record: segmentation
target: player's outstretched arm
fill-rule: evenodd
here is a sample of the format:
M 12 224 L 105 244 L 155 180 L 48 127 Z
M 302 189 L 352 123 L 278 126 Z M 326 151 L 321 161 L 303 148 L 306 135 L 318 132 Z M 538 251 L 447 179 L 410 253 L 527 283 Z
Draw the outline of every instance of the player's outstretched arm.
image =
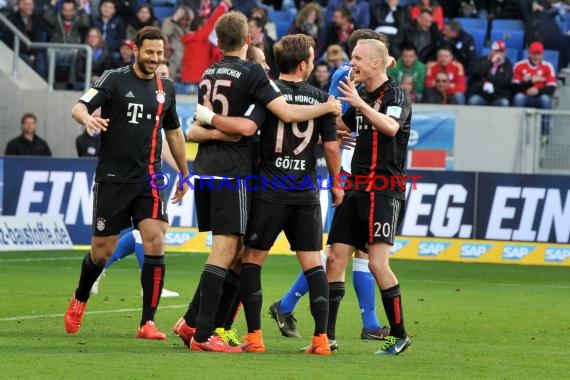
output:
M 214 140 L 230 142 L 237 142 L 242 137 L 222 132 L 216 129 L 207 129 L 202 126 L 201 122 L 197 121 L 193 125 L 187 132 L 187 140 L 193 142 L 202 143 Z
M 312 105 L 295 105 L 287 103 L 284 97 L 280 96 L 269 103 L 266 107 L 275 115 L 285 123 L 302 122 L 322 116 L 328 113 L 331 113 L 338 117 L 341 113 L 341 103 L 333 97 L 330 97 L 326 103 L 320 103 Z
M 196 108 L 196 119 L 206 125 L 212 125 L 218 130 L 233 135 L 238 135 L 248 137 L 256 133 L 257 129 L 257 124 L 252 120 L 243 117 L 225 116 L 212 112 L 212 107 L 208 99 L 204 96 L 204 105 L 198 104 Z M 253 104 L 251 107 L 255 107 Z
M 92 136 L 98 134 L 107 130 L 108 124 L 110 120 L 99 117 L 93 117 L 88 111 L 87 107 L 82 103 L 76 103 L 72 108 L 71 115 L 76 122 L 85 126 L 87 130 L 88 134 Z

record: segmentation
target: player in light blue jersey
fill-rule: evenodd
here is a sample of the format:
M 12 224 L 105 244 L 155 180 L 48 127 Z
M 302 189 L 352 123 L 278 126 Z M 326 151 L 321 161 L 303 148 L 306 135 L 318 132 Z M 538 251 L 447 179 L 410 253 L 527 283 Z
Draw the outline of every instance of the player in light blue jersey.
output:
M 390 334 L 390 330 L 381 325 L 376 315 L 376 282 L 368 267 L 368 254 L 362 251 L 355 251 L 353 262 L 353 283 L 360 307 L 363 325 L 360 339 L 367 340 L 381 340 Z M 296 305 L 300 298 L 308 292 L 308 284 L 303 272 L 301 272 L 289 290 L 284 296 L 269 307 L 270 314 L 277 323 L 282 335 L 288 337 L 299 337 L 293 314 Z M 344 63 L 332 74 L 329 95 L 336 97 L 343 96 L 338 89 L 339 83 L 351 74 L 352 67 L 348 63 Z M 351 52 L 359 39 L 377 39 L 387 44 L 387 37 L 370 29 L 360 29 L 353 32 L 349 40 L 349 48 Z M 350 175 L 353 149 L 342 149 L 342 167 L 340 171 Z M 342 108 L 343 114 L 349 107 L 349 102 L 342 101 Z M 330 340 L 331 351 L 337 348 L 335 340 Z M 390 66 L 395 64 L 393 57 Z

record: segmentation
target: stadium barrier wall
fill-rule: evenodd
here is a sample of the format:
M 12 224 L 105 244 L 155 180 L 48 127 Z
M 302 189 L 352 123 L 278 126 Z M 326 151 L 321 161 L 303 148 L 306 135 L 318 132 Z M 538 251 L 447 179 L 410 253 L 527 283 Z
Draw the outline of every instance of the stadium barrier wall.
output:
M 20 251 L 43 250 L 52 250 L 73 249 L 72 242 L 62 218 L 47 216 L 0 216 L 0 251 Z
M 535 248 L 519 260 L 524 263 L 542 252 L 545 258 L 547 249 L 570 243 L 570 177 L 545 175 L 526 175 L 449 171 L 409 171 L 409 178 L 413 177 L 416 183 L 407 182 L 407 208 L 398 234 L 404 239 L 413 238 L 458 239 L 465 242 L 469 239 L 492 241 L 526 242 Z M 0 160 L 0 198 L 2 202 L 2 214 L 21 217 L 38 216 L 50 216 L 62 218 L 74 244 L 90 244 L 92 209 L 92 186 L 96 160 L 6 157 Z M 169 204 L 168 212 L 172 227 L 197 227 L 193 195 L 190 190 L 179 205 Z M 321 190 L 321 205 L 325 230 L 329 228 L 332 215 L 328 190 Z M 548 253 L 548 257 L 563 257 L 562 263 L 570 262 L 566 250 Z M 172 194 L 176 177 L 172 171 L 164 169 L 171 183 L 166 192 Z M 318 174 L 326 177 L 326 167 L 319 161 Z M 461 246 L 450 244 L 450 250 L 461 252 Z M 498 247 L 482 256 L 493 258 Z M 411 249 L 420 252 L 420 243 L 410 245 Z M 167 239 L 182 239 L 178 232 Z M 447 257 L 444 250 L 441 257 Z M 557 263 L 551 260 L 546 263 Z

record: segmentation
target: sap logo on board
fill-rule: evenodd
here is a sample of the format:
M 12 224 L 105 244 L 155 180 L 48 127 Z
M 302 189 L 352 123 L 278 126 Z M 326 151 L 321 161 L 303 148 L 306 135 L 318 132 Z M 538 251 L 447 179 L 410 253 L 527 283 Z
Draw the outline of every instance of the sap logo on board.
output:
M 447 242 L 420 242 L 419 245 L 419 253 L 418 251 L 419 256 L 423 256 L 434 257 L 439 255 L 443 251 L 448 248 L 451 243 Z
M 396 240 L 395 239 L 394 243 L 391 248 L 390 253 L 391 255 L 395 254 L 407 245 L 410 242 L 407 240 L 398 240 L 400 239 Z
M 506 260 L 520 260 L 526 256 L 534 250 L 536 246 L 531 246 L 509 245 L 504 245 L 502 253 L 502 258 Z
M 195 236 L 196 236 L 196 232 L 188 231 L 167 231 L 165 238 L 165 244 L 173 246 L 180 246 L 190 240 Z
M 490 250 L 493 246 L 493 244 L 479 244 L 465 243 L 461 245 L 460 253 L 460 257 L 465 258 L 479 258 Z
M 550 262 L 563 262 L 570 258 L 570 249 L 568 248 L 558 248 L 550 247 L 552 248 L 547 248 L 545 254 L 545 261 Z

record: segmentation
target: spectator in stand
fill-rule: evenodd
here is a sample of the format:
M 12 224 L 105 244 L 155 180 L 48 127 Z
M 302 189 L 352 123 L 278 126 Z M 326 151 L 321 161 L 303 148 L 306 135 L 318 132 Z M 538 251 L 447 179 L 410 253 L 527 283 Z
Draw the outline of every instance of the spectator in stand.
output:
M 188 32 L 181 37 L 181 41 L 184 46 L 184 51 L 180 79 L 182 83 L 193 85 L 197 85 L 200 81 L 204 71 L 212 62 L 212 46 L 209 40 L 209 35 L 213 30 L 217 20 L 228 11 L 232 4 L 230 0 L 222 0 L 215 10 L 205 22 L 205 23 L 196 30 Z
M 107 48 L 104 41 L 100 30 L 96 26 L 89 29 L 84 42 L 92 48 L 92 62 L 90 83 L 95 83 L 103 73 L 105 71 L 114 67 L 112 55 Z M 69 79 L 68 88 L 72 90 L 85 90 L 85 71 L 87 55 L 85 50 L 78 50 L 72 62 Z
M 248 20 L 248 27 L 249 33 L 251 37 L 251 44 L 263 49 L 264 53 L 266 57 L 266 61 L 270 68 L 270 76 L 273 78 L 277 78 L 279 74 L 278 67 L 274 57 L 273 51 L 273 47 L 275 43 L 275 40 L 268 36 L 264 28 L 263 19 L 259 18 L 252 18 Z
M 395 58 L 399 58 L 401 54 L 401 49 L 405 46 L 414 45 L 420 62 L 426 63 L 431 60 L 435 59 L 438 47 L 442 39 L 441 33 L 438 29 L 429 10 L 423 9 L 415 21 L 411 21 L 402 28 L 399 29 L 398 33 L 392 40 L 390 47 L 391 53 Z
M 57 0 L 51 0 L 45 9 L 43 16 L 44 21 L 52 28 L 51 35 L 51 42 L 75 44 L 79 44 L 83 43 L 83 37 L 90 24 L 90 18 L 85 12 L 83 8 L 86 2 L 82 0 L 78 8 L 75 0 L 63 0 L 60 11 L 56 13 L 56 8 Z M 70 65 L 76 51 L 73 49 L 56 49 L 56 64 L 58 67 Z
M 290 31 L 290 34 L 296 34 L 301 33 L 311 37 L 316 41 L 315 56 L 319 56 L 324 49 L 323 42 L 321 37 L 322 33 L 323 17 L 322 9 L 318 3 L 308 3 L 298 12 L 293 25 Z
M 443 8 L 443 14 L 445 14 L 446 18 L 451 19 L 459 17 L 470 18 L 478 17 L 485 18 L 485 16 L 478 16 L 478 3 L 486 3 L 487 0 L 479 1 L 481 0 L 446 0 L 441 3 L 441 7 Z
M 100 146 L 101 138 L 101 134 L 91 135 L 87 132 L 87 129 L 83 127 L 83 132 L 79 135 L 77 137 L 75 141 L 76 149 L 78 157 L 98 157 Z
M 401 56 L 396 62 L 396 66 L 388 68 L 388 74 L 395 82 L 402 84 L 404 77 L 412 77 L 414 85 L 413 92 L 416 98 L 414 101 L 420 101 L 424 92 L 424 88 L 426 75 L 426 66 L 418 60 L 416 49 L 412 44 L 403 48 Z
M 158 19 L 155 17 L 151 3 L 145 3 L 140 6 L 137 11 L 135 16 L 132 20 L 128 25 L 126 31 L 126 38 L 134 41 L 138 30 L 145 26 L 149 26 L 160 27 Z
M 116 0 L 117 8 L 117 16 L 121 18 L 126 25 L 130 24 L 130 23 L 135 16 L 137 7 L 137 0 Z
M 126 33 L 126 29 L 124 21 L 120 17 L 116 15 L 116 4 L 115 0 L 101 0 L 99 7 L 99 16 L 93 20 L 93 25 L 100 30 L 104 41 L 108 50 L 112 53 L 114 57 L 117 57 L 119 53 L 120 42 L 125 38 Z
M 167 57 L 171 74 L 174 81 L 180 81 L 181 64 L 183 59 L 184 51 L 184 45 L 182 42 L 182 36 L 190 32 L 190 27 L 194 17 L 194 12 L 190 7 L 181 4 L 176 9 L 173 15 L 164 19 L 162 27 L 162 33 L 167 39 L 169 54 Z
M 18 10 L 7 15 L 8 20 L 14 24 L 14 26 L 33 42 L 42 42 L 44 29 L 42 27 L 41 16 L 34 13 L 34 0 L 18 0 Z M 20 46 L 19 57 L 23 60 L 40 75 L 45 78 L 47 74 L 45 62 L 45 51 L 40 51 L 37 49 L 31 49 L 21 42 Z M 14 35 L 8 28 L 0 29 L 2 38 L 6 45 L 12 49 L 14 44 Z
M 132 48 L 135 42 L 127 39 L 121 40 L 119 51 L 119 57 L 113 60 L 114 66 L 116 68 L 121 67 L 132 64 L 134 55 Z
M 513 102 L 513 106 L 518 107 L 533 107 L 541 109 L 552 109 L 552 97 L 555 91 L 557 83 L 556 75 L 553 68 L 552 64 L 543 60 L 544 48 L 542 43 L 535 41 L 530 44 L 529 49 L 529 57 L 520 61 L 515 64 L 512 83 L 514 95 Z M 541 131 L 543 142 L 547 142 L 549 133 L 549 118 L 543 115 Z
M 350 11 L 346 8 L 341 6 L 334 11 L 333 16 L 332 22 L 333 26 L 328 28 L 327 43 L 328 46 L 335 44 L 340 44 L 345 52 L 348 53 L 348 40 L 353 30 L 356 29 L 351 17 Z
M 33 113 L 25 113 L 21 119 L 21 135 L 9 141 L 6 146 L 4 155 L 39 156 L 51 156 L 52 154 L 47 142 L 36 135 L 37 119 Z
M 561 9 L 555 7 L 551 0 L 533 1 L 530 24 L 527 28 L 525 36 L 527 41 L 541 41 L 545 49 L 558 51 L 559 57 L 557 64 L 559 68 L 565 68 L 570 61 L 570 34 L 564 34 L 561 29 L 556 19 L 559 17 L 563 18 L 564 13 L 570 12 L 570 2 L 566 5 L 562 5 L 558 3 L 559 8 L 565 6 L 569 9 Z
M 328 3 L 325 18 L 327 26 L 334 21 L 334 13 L 341 7 L 346 9 L 350 18 L 354 24 L 354 29 L 360 29 L 369 28 L 370 22 L 370 6 L 368 1 L 362 0 L 330 0 Z
M 402 79 L 399 84 L 407 93 L 412 103 L 416 103 L 420 101 L 421 99 L 416 92 L 417 85 L 415 80 L 412 76 L 408 75 L 404 75 Z
M 327 64 L 323 61 L 316 64 L 314 71 L 308 81 L 310 84 L 324 91 L 328 92 L 330 85 L 330 78 L 331 74 Z
M 258 7 L 254 7 L 251 11 L 249 18 L 258 18 L 262 19 L 264 29 L 267 35 L 273 40 L 277 40 L 277 32 L 275 23 L 271 20 L 269 20 L 269 16 L 267 10 L 264 8 Z
M 326 63 L 329 69 L 331 76 L 336 70 L 339 67 L 344 63 L 349 61 L 350 59 L 346 53 L 339 44 L 332 44 L 334 45 L 329 45 L 326 51 L 319 62 L 322 61 Z
M 511 83 L 513 75 L 513 64 L 506 55 L 506 46 L 504 40 L 498 40 L 493 42 L 490 54 L 485 57 L 481 57 L 479 61 L 474 67 L 472 84 L 473 92 L 468 101 L 468 105 L 510 106 L 511 90 Z
M 475 43 L 473 37 L 463 29 L 460 23 L 456 20 L 451 20 L 444 26 L 443 33 L 444 36 L 443 41 L 453 45 L 453 54 L 456 60 L 463 64 L 467 78 L 470 78 L 473 68 L 477 61 L 477 56 L 475 48 Z
M 441 31 L 444 26 L 444 17 L 443 8 L 439 5 L 437 1 L 433 0 L 418 0 L 417 4 L 409 7 L 409 12 L 411 20 L 416 20 L 420 14 L 422 10 L 429 10 L 433 16 L 433 20 L 437 25 L 437 26 Z
M 399 29 L 403 27 L 409 20 L 409 15 L 406 9 L 398 4 L 401 2 L 398 0 L 370 0 L 371 24 L 371 28 L 386 35 L 391 38 L 397 34 Z
M 454 99 L 454 104 L 465 105 L 466 79 L 463 66 L 461 63 L 454 59 L 452 46 L 446 45 L 442 45 L 438 50 L 436 61 L 429 62 L 426 66 L 426 88 L 432 88 L 436 86 L 436 81 L 438 73 L 444 73 L 448 79 L 448 83 L 446 88 L 449 96 Z
M 449 89 L 450 83 L 448 76 L 445 72 L 440 72 L 435 75 L 435 87 L 427 88 L 424 94 L 423 99 L 423 103 L 434 104 L 458 104 L 456 97 L 450 95 Z
M 521 19 L 527 26 L 530 20 L 531 4 L 535 1 L 528 0 L 490 0 L 490 18 L 501 19 Z

